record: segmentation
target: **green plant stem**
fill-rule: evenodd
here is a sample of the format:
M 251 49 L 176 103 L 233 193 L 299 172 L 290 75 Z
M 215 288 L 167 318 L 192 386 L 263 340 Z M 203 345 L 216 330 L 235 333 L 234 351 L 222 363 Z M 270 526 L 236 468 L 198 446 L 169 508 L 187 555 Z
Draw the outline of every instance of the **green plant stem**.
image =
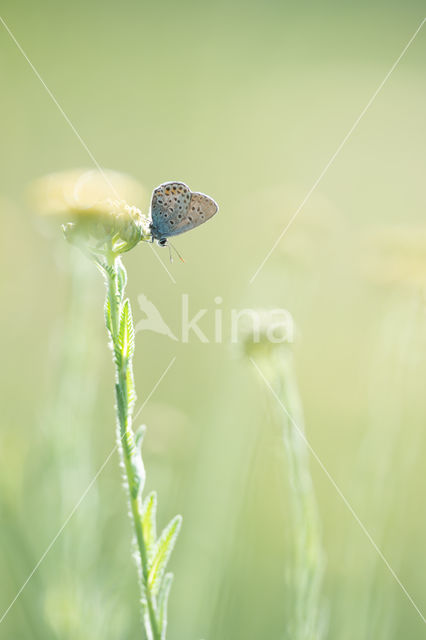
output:
M 322 595 L 322 585 L 325 561 L 322 540 L 321 526 L 315 494 L 309 467 L 309 452 L 304 433 L 304 417 L 294 369 L 291 348 L 286 344 L 280 349 L 275 350 L 268 363 L 270 370 L 270 378 L 273 385 L 287 410 L 288 414 L 281 411 L 277 413 L 282 425 L 282 434 L 288 465 L 288 472 L 291 489 L 291 499 L 293 522 L 293 558 L 291 574 L 291 586 L 293 597 L 292 611 L 288 636 L 294 640 L 320 640 L 324 637 L 325 623 Z
M 140 473 L 135 469 L 133 458 L 134 450 L 138 446 L 132 427 L 132 416 L 134 403 L 132 357 L 126 354 L 120 336 L 120 319 L 122 315 L 124 300 L 124 284 L 119 283 L 119 270 L 125 275 L 124 268 L 115 253 L 111 252 L 108 256 L 108 271 L 106 271 L 107 285 L 107 301 L 109 305 L 110 317 L 110 326 L 107 325 L 111 339 L 116 371 L 116 401 L 118 442 L 122 465 L 125 471 L 125 476 L 140 564 L 140 584 L 142 596 L 143 618 L 146 633 L 149 640 L 162 640 L 155 612 L 154 602 L 148 579 L 149 575 L 148 552 L 145 541 L 142 522 L 141 483 Z

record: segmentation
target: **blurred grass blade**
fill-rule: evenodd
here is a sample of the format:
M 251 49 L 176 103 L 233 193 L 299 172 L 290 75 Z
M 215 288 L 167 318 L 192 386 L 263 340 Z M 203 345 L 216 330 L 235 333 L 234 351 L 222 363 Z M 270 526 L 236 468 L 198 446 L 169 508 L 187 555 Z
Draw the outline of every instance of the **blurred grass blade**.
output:
M 158 602 L 157 606 L 158 616 L 159 629 L 161 634 L 161 640 L 165 640 L 166 636 L 167 624 L 167 612 L 168 600 L 171 587 L 173 579 L 173 574 L 168 572 L 165 576 L 160 589 L 158 597 Z

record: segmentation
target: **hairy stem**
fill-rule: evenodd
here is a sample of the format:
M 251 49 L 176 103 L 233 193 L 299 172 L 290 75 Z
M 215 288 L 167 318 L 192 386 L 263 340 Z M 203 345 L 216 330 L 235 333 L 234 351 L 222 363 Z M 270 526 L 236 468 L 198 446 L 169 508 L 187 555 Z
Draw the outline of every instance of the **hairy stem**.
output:
M 143 473 L 142 460 L 139 453 L 140 467 L 134 464 L 135 449 L 140 445 L 136 441 L 132 426 L 132 417 L 135 398 L 132 361 L 132 350 L 129 354 L 127 339 L 123 337 L 122 319 L 123 309 L 125 304 L 130 308 L 129 302 L 124 299 L 125 271 L 120 259 L 111 251 L 108 257 L 108 270 L 106 270 L 107 286 L 107 305 L 106 322 L 111 340 L 115 366 L 117 426 L 119 449 L 126 482 L 140 565 L 140 585 L 141 589 L 144 627 L 148 640 L 161 640 L 161 634 L 155 612 L 155 601 L 149 585 L 149 574 L 148 553 L 144 537 L 142 521 L 142 509 L 141 494 L 143 486 Z M 134 334 L 132 317 L 129 315 L 130 334 Z

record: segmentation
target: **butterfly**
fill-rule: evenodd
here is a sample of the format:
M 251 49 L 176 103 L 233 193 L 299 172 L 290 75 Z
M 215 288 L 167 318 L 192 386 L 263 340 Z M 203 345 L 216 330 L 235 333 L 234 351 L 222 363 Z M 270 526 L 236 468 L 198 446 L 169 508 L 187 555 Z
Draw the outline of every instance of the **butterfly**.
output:
M 187 185 L 181 182 L 167 182 L 158 186 L 153 192 L 151 204 L 151 237 L 156 240 L 160 246 L 167 246 L 169 237 L 183 233 L 201 225 L 215 215 L 218 210 L 218 205 L 213 199 L 203 193 L 192 192 Z

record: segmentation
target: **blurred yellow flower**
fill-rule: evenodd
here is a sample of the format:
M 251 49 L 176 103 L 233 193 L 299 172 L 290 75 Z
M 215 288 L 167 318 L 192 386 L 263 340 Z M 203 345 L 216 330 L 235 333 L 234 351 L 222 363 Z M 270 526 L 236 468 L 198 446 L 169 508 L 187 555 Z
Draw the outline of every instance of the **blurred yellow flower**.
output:
M 88 213 L 92 210 L 99 211 L 101 207 L 101 203 L 110 200 L 123 200 L 142 209 L 146 204 L 146 192 L 140 183 L 131 177 L 119 172 L 110 170 L 98 170 L 76 169 L 49 174 L 33 182 L 30 188 L 30 195 L 32 202 L 39 213 L 56 215 L 74 213 Z
M 409 288 L 417 288 L 426 286 L 426 226 L 411 226 L 396 226 L 381 228 L 376 228 L 368 233 L 368 235 L 364 240 L 364 248 L 361 254 L 362 263 L 361 267 L 364 274 L 367 278 L 377 284 L 388 285 L 397 285 Z
M 259 358 L 269 358 L 282 351 L 283 347 L 286 351 L 294 342 L 294 322 L 290 313 L 284 309 L 259 309 L 257 310 L 252 310 L 242 329 L 243 347 L 245 354 L 250 357 Z
M 93 238 L 100 242 L 111 241 L 118 252 L 127 251 L 141 240 L 150 240 L 150 221 L 136 205 L 145 206 L 145 191 L 140 183 L 125 174 L 109 170 L 97 170 L 77 169 L 50 174 L 35 181 L 30 188 L 30 198 L 37 211 L 43 215 L 61 217 L 65 224 L 64 230 L 68 240 L 75 241 L 78 237 Z

